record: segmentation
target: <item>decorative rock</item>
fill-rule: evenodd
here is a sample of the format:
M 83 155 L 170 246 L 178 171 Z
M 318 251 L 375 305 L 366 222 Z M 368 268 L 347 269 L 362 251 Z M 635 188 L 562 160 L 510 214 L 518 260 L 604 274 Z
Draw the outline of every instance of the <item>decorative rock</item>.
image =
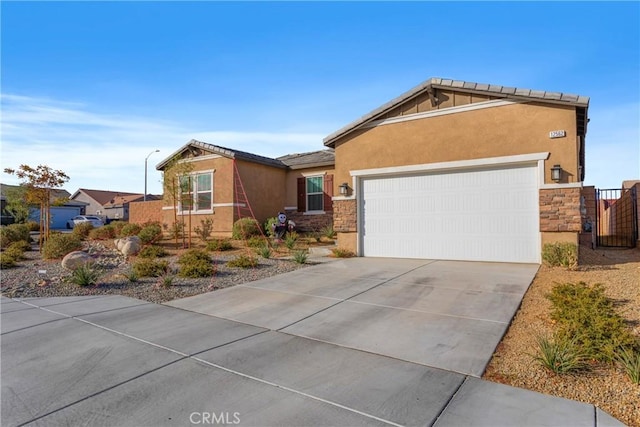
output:
M 75 251 L 66 255 L 63 259 L 61 264 L 65 269 L 70 270 L 74 270 L 83 265 L 89 263 L 93 263 L 93 258 L 85 252 L 81 251 Z
M 137 236 L 129 236 L 124 238 L 118 239 L 115 242 L 116 247 L 120 252 L 126 256 L 132 255 L 136 255 L 140 251 L 141 247 L 141 239 Z

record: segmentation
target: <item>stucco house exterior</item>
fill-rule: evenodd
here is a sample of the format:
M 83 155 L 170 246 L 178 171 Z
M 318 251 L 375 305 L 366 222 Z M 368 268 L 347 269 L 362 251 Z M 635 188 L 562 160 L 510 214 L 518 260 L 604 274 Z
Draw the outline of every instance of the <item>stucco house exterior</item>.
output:
M 163 206 L 162 222 L 167 229 L 174 223 L 174 203 L 177 209 L 176 215 L 179 219 L 190 220 L 193 228 L 208 218 L 213 220 L 213 232 L 218 235 L 230 235 L 234 222 L 243 217 L 255 217 L 262 225 L 269 217 L 275 217 L 280 212 L 285 212 L 289 218 L 295 221 L 298 230 L 305 231 L 319 230 L 333 221 L 332 207 L 334 162 L 333 150 L 327 149 L 309 153 L 293 154 L 277 158 L 271 158 L 195 140 L 191 140 L 158 164 L 155 168 L 165 173 L 165 194 Z M 171 168 L 180 163 L 180 168 Z
M 129 207 L 131 203 L 143 200 L 144 194 L 101 190 L 79 188 L 71 197 L 71 200 L 79 201 L 86 203 L 86 207 L 82 213 L 88 215 L 96 215 L 102 217 L 108 222 L 112 220 L 129 220 Z M 147 200 L 157 200 L 158 196 L 147 195 Z
M 323 145 L 335 150 L 334 192 L 342 182 L 349 185 L 348 194 L 333 197 L 334 228 L 338 233 L 338 245 L 364 256 L 540 263 L 542 244 L 554 241 L 567 241 L 577 243 L 582 221 L 580 192 L 585 171 L 585 138 L 587 129 L 589 97 L 436 78 L 424 82 L 326 137 Z

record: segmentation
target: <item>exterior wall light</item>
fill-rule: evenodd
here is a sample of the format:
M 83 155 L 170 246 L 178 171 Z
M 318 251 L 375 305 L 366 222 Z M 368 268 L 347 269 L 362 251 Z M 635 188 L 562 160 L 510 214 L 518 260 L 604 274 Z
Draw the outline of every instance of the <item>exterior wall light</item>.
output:
M 346 183 L 342 183 L 339 187 L 339 191 L 342 196 L 344 196 L 348 195 L 349 187 L 348 183 L 344 182 Z
M 560 165 L 558 163 L 551 168 L 551 179 L 556 182 L 560 181 L 562 174 L 562 169 Z

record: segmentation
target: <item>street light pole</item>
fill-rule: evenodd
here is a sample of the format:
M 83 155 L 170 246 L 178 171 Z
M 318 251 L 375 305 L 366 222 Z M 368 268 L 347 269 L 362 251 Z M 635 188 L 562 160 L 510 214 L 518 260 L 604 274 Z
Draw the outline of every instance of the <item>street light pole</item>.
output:
M 160 151 L 158 148 L 147 155 L 145 159 L 145 175 L 144 188 L 144 192 L 143 201 L 146 202 L 147 194 L 147 163 L 148 159 L 152 154 Z

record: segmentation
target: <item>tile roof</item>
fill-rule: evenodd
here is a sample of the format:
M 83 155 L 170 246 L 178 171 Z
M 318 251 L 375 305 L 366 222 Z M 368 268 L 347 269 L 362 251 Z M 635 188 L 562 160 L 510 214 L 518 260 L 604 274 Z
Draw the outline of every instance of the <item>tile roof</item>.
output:
M 192 139 L 192 140 L 177 150 L 157 165 L 156 166 L 156 170 L 161 170 L 176 156 L 180 154 L 190 147 L 198 147 L 215 154 L 225 157 L 235 159 L 235 158 L 243 160 L 266 165 L 281 168 L 286 168 L 285 164 L 278 160 L 238 150 L 228 148 Z
M 370 121 L 415 96 L 432 88 L 440 88 L 487 95 L 496 98 L 518 99 L 584 107 L 588 107 L 589 97 L 558 92 L 551 92 L 487 84 L 440 78 L 430 78 L 404 93 L 363 116 L 324 138 L 324 146 L 329 146 L 337 139 L 356 129 L 361 125 Z
M 318 166 L 326 166 L 335 164 L 335 152 L 331 149 L 325 149 L 327 150 L 322 150 L 304 153 L 299 153 L 291 154 L 279 157 L 277 159 L 292 169 L 297 169 Z
M 143 194 L 137 193 L 120 192 L 100 190 L 84 189 L 80 188 L 70 197 L 74 198 L 81 192 L 85 193 L 85 194 L 93 199 L 101 205 L 105 205 L 110 203 L 118 197 L 127 196 L 134 196 L 143 197 Z

